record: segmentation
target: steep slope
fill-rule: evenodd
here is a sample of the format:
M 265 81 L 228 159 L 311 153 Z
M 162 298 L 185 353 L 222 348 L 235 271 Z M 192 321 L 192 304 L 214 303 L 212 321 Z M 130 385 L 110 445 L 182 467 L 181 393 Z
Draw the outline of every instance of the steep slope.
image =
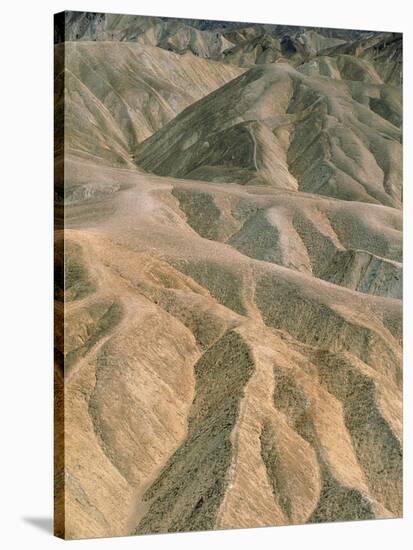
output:
M 62 110 L 64 101 L 66 126 L 65 145 L 67 150 L 86 157 L 96 156 L 108 164 L 131 166 L 131 153 L 138 143 L 150 135 L 190 104 L 239 75 L 243 70 L 200 59 L 185 58 L 166 51 L 136 44 L 113 42 L 71 42 L 64 45 L 65 69 L 57 77 L 57 86 L 61 99 L 56 108 Z
M 382 295 L 401 299 L 403 287 L 402 271 L 402 267 L 401 263 L 388 260 L 371 254 L 363 250 L 352 250 L 345 252 L 339 252 L 326 270 L 320 277 L 335 283 L 363 292 Z
M 176 180 L 172 192 L 179 202 L 180 209 L 185 213 L 187 222 L 201 237 L 227 243 L 249 257 L 270 262 L 365 292 L 401 298 L 402 224 L 401 213 L 394 209 L 368 204 L 344 202 L 302 193 L 276 190 L 245 186 L 242 192 L 237 187 L 220 184 L 201 186 L 195 182 Z
M 402 82 L 402 35 L 398 33 L 370 33 L 365 36 L 361 37 L 357 40 L 334 47 L 326 53 L 329 55 L 335 55 L 342 53 L 370 62 L 381 77 L 383 81 L 394 86 L 400 86 Z
M 137 164 L 146 170 L 162 175 L 214 181 L 233 181 L 238 183 L 263 184 L 312 192 L 344 199 L 398 206 L 401 200 L 401 131 L 369 108 L 368 95 L 355 85 L 306 76 L 285 64 L 278 64 L 252 69 L 183 111 L 180 115 L 138 146 L 135 157 Z

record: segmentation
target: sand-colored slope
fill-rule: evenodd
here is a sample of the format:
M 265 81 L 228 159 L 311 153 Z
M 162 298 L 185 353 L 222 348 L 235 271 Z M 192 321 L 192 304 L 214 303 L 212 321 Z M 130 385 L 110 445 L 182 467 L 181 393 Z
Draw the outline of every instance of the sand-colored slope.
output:
M 361 100 L 361 90 L 342 82 L 303 75 L 284 63 L 252 69 L 191 106 L 141 144 L 136 151 L 136 163 L 144 169 L 158 174 L 218 181 L 233 181 L 238 183 L 263 184 L 306 191 L 344 199 L 398 206 L 401 200 L 401 136 L 398 128 L 370 108 L 368 96 Z M 357 101 L 353 96 L 358 92 Z
M 186 411 L 192 399 L 193 389 L 192 365 L 198 354 L 193 336 L 185 327 L 139 294 L 134 292 L 120 278 L 115 276 L 99 262 L 97 252 L 86 235 L 72 232 L 66 236 L 84 250 L 86 264 L 83 269 L 89 270 L 97 286 L 84 297 L 78 296 L 66 306 L 65 352 L 66 356 L 65 367 L 66 493 L 66 537 L 70 538 L 126 534 L 129 528 L 128 518 L 136 503 L 140 491 L 179 442 L 186 430 Z
M 328 199 L 309 194 L 268 190 L 258 192 L 259 188 L 245 187 L 245 192 L 240 192 L 238 187 L 220 184 L 199 186 L 199 183 L 175 180 L 172 194 L 176 197 L 189 225 L 202 237 L 227 243 L 249 257 L 274 263 L 364 292 L 395 297 L 401 297 L 402 223 L 401 213 L 395 209 L 362 203 L 353 203 Z
M 68 239 L 84 251 L 74 257 L 84 268 L 67 264 L 68 273 L 80 271 L 75 288 L 68 284 L 66 351 L 74 358 L 67 376 L 67 424 L 75 439 L 67 439 L 68 471 L 77 484 L 67 481 L 67 537 L 111 533 L 151 532 L 378 517 L 400 514 L 400 418 L 396 403 L 400 400 L 400 302 L 361 294 L 270 263 L 249 258 L 223 242 L 203 238 L 188 225 L 177 196 L 197 183 L 143 175 L 131 170 L 121 170 L 126 186 L 108 195 L 75 202 L 66 208 Z M 239 204 L 259 199 L 269 201 L 247 186 L 237 189 Z M 328 370 L 341 368 L 349 389 L 334 386 Z M 107 201 L 113 206 L 102 219 L 89 217 L 99 204 L 102 208 Z M 101 173 L 104 182 L 113 169 L 95 167 L 95 186 Z M 226 204 L 221 185 L 214 184 L 210 196 L 216 187 L 217 204 Z M 380 462 L 369 460 L 371 445 L 376 447 Z M 363 396 L 363 408 L 356 407 L 352 394 Z M 103 486 L 97 496 L 90 483 Z M 85 435 L 78 447 L 78 429 Z M 93 454 L 93 468 L 85 462 Z M 122 494 L 122 508 L 114 495 Z
M 69 42 L 64 45 L 65 71 L 58 76 L 58 84 L 61 88 L 65 79 L 66 94 L 61 90 L 61 101 L 57 107 L 63 109 L 63 97 L 65 101 L 65 117 L 67 131 L 65 137 L 66 150 L 86 157 L 97 156 L 106 164 L 131 165 L 131 153 L 138 143 L 148 137 L 190 104 L 240 74 L 242 69 L 190 56 L 182 57 L 167 51 L 138 44 L 115 42 Z M 56 45 L 57 49 L 62 49 L 63 45 Z

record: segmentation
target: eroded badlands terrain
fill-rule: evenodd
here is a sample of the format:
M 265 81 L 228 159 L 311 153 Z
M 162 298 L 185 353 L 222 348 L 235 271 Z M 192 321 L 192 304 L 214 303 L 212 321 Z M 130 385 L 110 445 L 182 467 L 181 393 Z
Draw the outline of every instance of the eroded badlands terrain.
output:
M 402 170 L 401 35 L 387 33 L 233 24 L 66 12 L 65 43 L 57 32 L 55 79 L 56 103 L 56 389 L 60 413 L 56 417 L 56 444 L 63 457 L 56 470 L 56 533 L 72 538 L 395 517 L 402 515 L 402 352 Z

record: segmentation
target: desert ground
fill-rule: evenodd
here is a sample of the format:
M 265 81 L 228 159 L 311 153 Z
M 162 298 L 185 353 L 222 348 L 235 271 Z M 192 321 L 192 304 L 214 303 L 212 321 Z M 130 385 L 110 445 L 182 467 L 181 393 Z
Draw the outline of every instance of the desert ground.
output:
M 76 538 L 399 517 L 402 511 L 402 38 L 399 34 L 67 12 L 56 19 L 55 70 L 55 348 L 56 416 L 55 531 L 60 537 Z

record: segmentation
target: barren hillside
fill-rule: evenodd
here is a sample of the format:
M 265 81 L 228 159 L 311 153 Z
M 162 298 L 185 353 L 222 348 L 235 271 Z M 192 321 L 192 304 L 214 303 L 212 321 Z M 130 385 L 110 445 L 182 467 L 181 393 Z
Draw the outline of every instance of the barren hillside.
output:
M 57 469 L 55 489 L 59 506 L 54 528 L 61 537 L 74 538 L 395 517 L 402 515 L 402 147 L 401 36 L 389 33 L 301 28 L 68 12 L 56 27 L 56 343 L 56 389 L 64 404 L 64 450 L 62 442 L 63 419 L 57 416 L 57 444 L 64 454 L 64 469 Z

